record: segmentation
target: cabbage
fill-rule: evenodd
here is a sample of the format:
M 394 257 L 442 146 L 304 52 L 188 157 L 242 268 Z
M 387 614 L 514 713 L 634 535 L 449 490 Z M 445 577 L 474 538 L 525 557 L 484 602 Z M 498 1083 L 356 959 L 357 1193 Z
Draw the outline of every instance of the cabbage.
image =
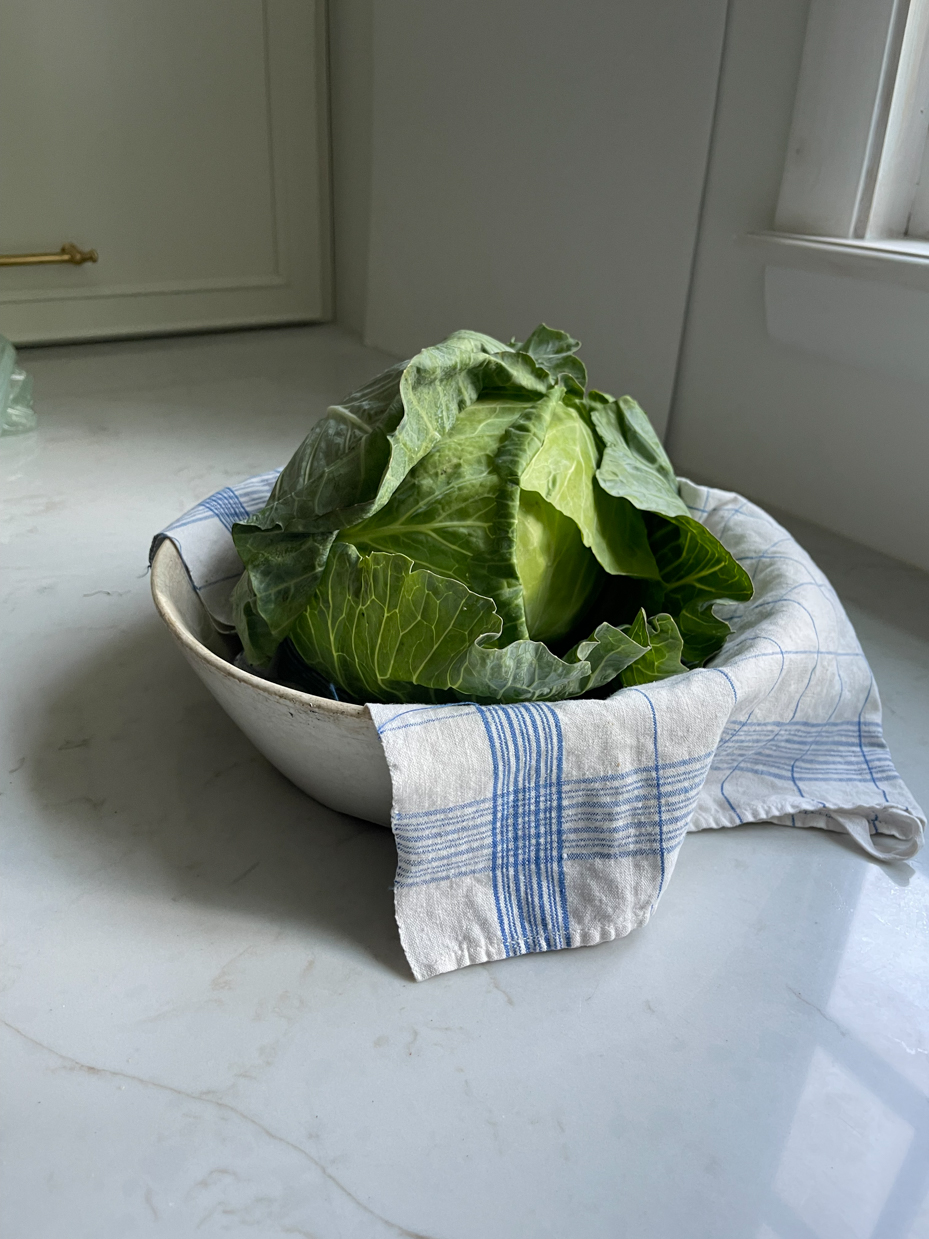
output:
M 408 702 L 557 700 L 666 678 L 702 664 L 720 650 L 730 629 L 712 613 L 714 601 L 751 598 L 752 582 L 721 543 L 693 518 L 680 498 L 673 469 L 647 418 L 634 400 L 588 391 L 576 339 L 542 325 L 522 344 L 462 330 L 374 379 L 320 419 L 282 472 L 264 508 L 231 530 L 245 570 L 232 596 L 237 627 L 248 662 L 271 669 L 284 646 L 289 666 L 306 665 L 308 683 L 330 683 L 340 696 L 359 701 Z

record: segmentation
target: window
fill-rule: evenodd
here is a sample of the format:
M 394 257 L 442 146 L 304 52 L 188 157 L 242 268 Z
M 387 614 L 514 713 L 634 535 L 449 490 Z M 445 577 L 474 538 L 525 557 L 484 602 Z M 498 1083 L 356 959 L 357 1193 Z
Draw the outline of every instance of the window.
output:
M 775 225 L 779 233 L 825 238 L 925 255 L 929 242 L 929 0 L 812 0 L 798 91 Z

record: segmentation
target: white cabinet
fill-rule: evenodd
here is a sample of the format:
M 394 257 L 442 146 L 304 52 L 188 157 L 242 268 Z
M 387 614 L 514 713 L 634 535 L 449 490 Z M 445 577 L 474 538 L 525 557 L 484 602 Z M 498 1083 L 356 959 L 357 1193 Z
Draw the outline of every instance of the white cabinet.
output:
M 0 267 L 0 330 L 18 343 L 164 332 L 239 325 L 326 319 L 331 311 L 325 5 L 319 0 L 10 0 L 0 10 L 0 255 L 58 251 L 65 242 L 98 252 L 98 262 Z

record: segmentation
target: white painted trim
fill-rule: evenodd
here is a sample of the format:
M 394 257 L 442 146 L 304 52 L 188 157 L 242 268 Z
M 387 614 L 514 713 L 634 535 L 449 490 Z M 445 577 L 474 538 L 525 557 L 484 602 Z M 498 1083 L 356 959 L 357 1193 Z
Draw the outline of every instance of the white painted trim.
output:
M 740 242 L 764 251 L 766 261 L 773 265 L 846 276 L 929 291 L 929 241 L 881 239 L 863 240 L 772 232 L 748 234 Z
M 910 0 L 909 10 L 873 197 L 864 237 L 902 237 L 911 231 L 910 224 L 926 143 L 929 103 L 929 0 Z
M 924 146 L 921 166 L 916 188 L 914 193 L 910 215 L 907 224 L 907 233 L 910 238 L 929 238 L 929 133 Z
M 862 218 L 870 212 L 870 197 L 882 148 L 910 0 L 812 0 L 782 185 L 775 218 L 775 228 L 786 233 L 843 237 L 863 234 Z
M 0 304 L 11 304 L 57 300 L 161 295 L 165 293 L 180 294 L 276 287 L 287 285 L 290 281 L 286 275 L 271 274 L 251 277 L 219 277 L 208 280 L 194 280 L 188 281 L 174 280 L 155 283 L 102 286 L 65 289 L 59 287 L 48 290 L 23 290 L 18 292 L 0 293 Z

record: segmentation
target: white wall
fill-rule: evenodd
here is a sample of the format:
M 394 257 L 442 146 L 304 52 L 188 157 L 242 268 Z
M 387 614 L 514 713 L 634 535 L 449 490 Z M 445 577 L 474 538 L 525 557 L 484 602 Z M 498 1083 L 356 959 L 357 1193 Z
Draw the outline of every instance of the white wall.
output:
M 332 154 L 335 315 L 341 324 L 360 335 L 364 333 L 368 270 L 368 244 L 370 225 L 372 78 L 372 0 L 329 0 L 329 54 Z
M 404 356 L 462 326 L 505 337 L 522 336 L 542 320 L 578 335 L 593 383 L 617 394 L 632 392 L 663 429 L 672 393 L 704 179 L 722 40 L 725 0 L 459 0 L 337 0 L 332 0 L 332 32 L 337 298 L 340 321 L 364 331 L 366 342 Z M 365 237 L 362 219 L 370 193 L 370 231 Z M 365 181 L 365 142 L 370 143 L 370 185 Z
M 733 0 L 707 191 L 679 380 L 667 443 L 678 470 L 744 492 L 897 557 L 929 569 L 929 364 L 929 306 L 926 295 L 890 283 L 787 270 L 772 251 L 744 242 L 745 234 L 773 226 L 806 24 L 807 0 Z

